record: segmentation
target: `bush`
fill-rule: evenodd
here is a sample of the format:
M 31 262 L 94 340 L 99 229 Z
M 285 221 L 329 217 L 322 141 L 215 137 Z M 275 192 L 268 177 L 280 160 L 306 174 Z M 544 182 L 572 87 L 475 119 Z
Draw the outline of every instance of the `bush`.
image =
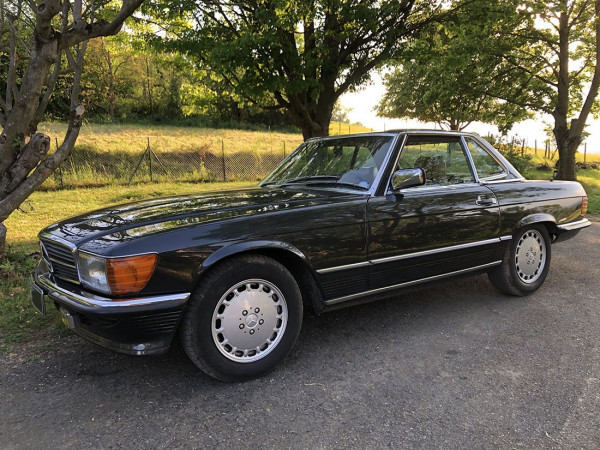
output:
M 552 168 L 550 164 L 546 161 L 545 161 L 541 163 L 537 165 L 536 164 L 536 169 L 542 171 L 550 170 Z
M 499 145 L 495 147 L 503 154 L 503 155 L 520 173 L 524 173 L 534 168 L 534 165 L 532 161 L 532 155 L 525 153 L 521 154 L 521 152 L 510 146 L 506 145 Z

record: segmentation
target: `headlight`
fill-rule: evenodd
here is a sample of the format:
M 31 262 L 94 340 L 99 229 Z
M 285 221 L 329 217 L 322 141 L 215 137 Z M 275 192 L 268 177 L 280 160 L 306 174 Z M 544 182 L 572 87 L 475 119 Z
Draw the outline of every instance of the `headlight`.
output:
M 105 293 L 118 295 L 135 293 L 141 291 L 146 285 L 152 275 L 156 266 L 157 258 L 157 254 L 150 254 L 119 258 L 105 258 L 83 252 L 79 252 L 78 261 L 79 276 L 83 285 L 92 289 Z

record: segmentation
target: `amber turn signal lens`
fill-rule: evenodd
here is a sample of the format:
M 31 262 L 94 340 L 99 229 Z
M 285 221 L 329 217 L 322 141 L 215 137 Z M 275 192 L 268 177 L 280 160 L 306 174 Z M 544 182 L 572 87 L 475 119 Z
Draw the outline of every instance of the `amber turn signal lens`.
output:
M 106 260 L 107 278 L 112 294 L 127 294 L 139 292 L 145 287 L 156 267 L 157 258 L 157 254 L 148 254 L 146 255 L 134 256 L 130 257 L 109 259 Z
M 582 199 L 581 214 L 583 215 L 587 213 L 588 201 L 588 200 L 587 196 L 583 196 Z

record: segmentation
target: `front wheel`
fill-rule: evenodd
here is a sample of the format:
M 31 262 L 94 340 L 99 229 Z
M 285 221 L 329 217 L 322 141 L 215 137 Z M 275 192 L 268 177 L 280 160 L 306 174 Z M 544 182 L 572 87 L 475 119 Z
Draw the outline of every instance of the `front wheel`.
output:
M 516 296 L 523 296 L 534 292 L 543 284 L 549 269 L 551 257 L 551 247 L 549 233 L 544 225 L 531 225 L 519 230 L 514 236 L 505 254 L 501 265 L 491 270 L 488 274 L 493 285 L 503 293 Z
M 213 269 L 201 282 L 193 293 L 180 328 L 181 342 L 188 356 L 206 374 L 223 381 L 241 381 L 259 376 L 273 369 L 292 348 L 299 334 L 303 312 L 301 295 L 295 279 L 285 267 L 273 259 L 259 255 L 244 255 L 226 261 Z

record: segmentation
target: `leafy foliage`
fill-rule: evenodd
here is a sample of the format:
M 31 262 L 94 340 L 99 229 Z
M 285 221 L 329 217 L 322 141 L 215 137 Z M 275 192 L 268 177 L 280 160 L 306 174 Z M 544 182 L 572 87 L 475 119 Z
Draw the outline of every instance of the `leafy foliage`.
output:
M 471 86 L 476 92 L 500 98 L 509 103 L 552 115 L 554 119 L 553 132 L 561 162 L 558 177 L 562 179 L 576 179 L 575 154 L 582 140 L 585 124 L 590 114 L 598 110 L 597 96 L 600 83 L 600 1 L 594 0 L 502 0 L 497 3 L 506 6 L 506 18 L 496 32 L 470 30 L 470 39 L 478 44 L 470 68 L 477 70 L 480 62 L 478 58 L 481 53 L 492 55 L 496 58 L 483 58 L 484 68 L 497 83 L 489 83 L 487 78 L 475 77 Z M 479 0 L 481 8 L 487 7 L 490 3 Z
M 189 0 L 159 4 L 149 4 L 146 12 L 156 17 L 169 17 L 168 39 L 155 37 L 154 42 L 161 47 L 182 52 L 199 68 L 205 68 L 218 76 L 231 92 L 247 103 L 265 108 L 284 109 L 289 112 L 294 123 L 302 129 L 305 138 L 327 134 L 334 104 L 341 94 L 358 86 L 367 81 L 371 70 L 385 63 L 402 49 L 407 40 L 418 30 L 438 17 L 445 2 L 430 0 L 386 0 L 378 2 L 348 1 L 247 0 L 243 1 L 220 0 L 213 2 Z
M 378 108 L 379 114 L 386 117 L 412 118 L 425 122 L 436 122 L 447 129 L 462 130 L 473 121 L 496 124 L 502 133 L 508 132 L 514 123 L 530 117 L 526 107 L 499 100 L 485 92 L 480 92 L 472 88 L 474 83 L 486 85 L 500 84 L 496 89 L 505 89 L 510 85 L 504 78 L 497 78 L 487 71 L 489 64 L 496 60 L 496 53 L 486 51 L 490 43 L 473 39 L 473 32 L 487 40 L 494 36 L 503 22 L 510 21 L 512 9 L 501 3 L 491 3 L 482 9 L 479 4 L 466 3 L 454 11 L 444 22 L 430 24 L 396 59 L 396 68 L 385 77 L 386 92 Z

